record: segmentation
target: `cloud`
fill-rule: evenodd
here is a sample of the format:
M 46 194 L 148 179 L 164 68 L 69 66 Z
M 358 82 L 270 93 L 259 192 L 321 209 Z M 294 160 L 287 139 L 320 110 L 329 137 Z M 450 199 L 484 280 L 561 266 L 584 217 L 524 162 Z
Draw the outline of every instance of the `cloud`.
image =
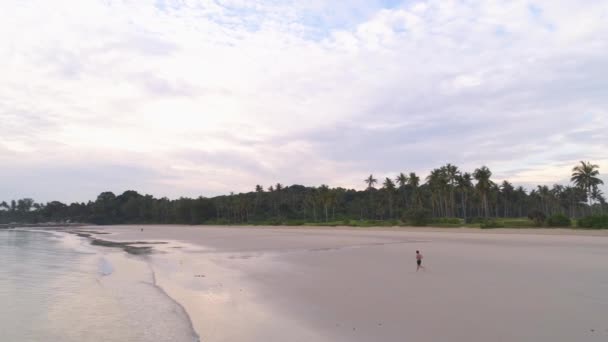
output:
M 486 163 L 498 177 L 511 178 L 520 184 L 565 182 L 574 163 L 581 159 L 597 161 L 607 173 L 606 150 L 608 68 L 605 63 L 608 53 L 608 4 L 594 1 L 486 1 L 479 3 L 439 1 L 241 1 L 90 1 L 2 2 L 0 11 L 12 14 L 0 23 L 0 73 L 0 159 L 6 167 L 0 185 L 11 197 L 26 193 L 41 199 L 88 199 L 108 188 L 134 189 L 159 195 L 209 195 L 250 190 L 255 184 L 296 183 L 363 187 L 362 178 L 371 172 L 380 176 L 412 170 L 423 174 L 449 161 L 469 170 Z M 36 182 L 34 175 L 52 175 L 53 183 Z

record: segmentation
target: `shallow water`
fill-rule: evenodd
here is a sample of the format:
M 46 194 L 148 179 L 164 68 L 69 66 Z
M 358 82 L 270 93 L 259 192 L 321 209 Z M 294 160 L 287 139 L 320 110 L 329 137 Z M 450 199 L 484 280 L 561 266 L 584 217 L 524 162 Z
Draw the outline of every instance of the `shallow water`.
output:
M 85 240 L 73 236 L 54 233 L 11 230 L 0 230 L 0 302 L 0 334 L 2 341 L 47 341 L 51 342 L 112 341 L 185 341 L 190 342 L 198 340 L 187 315 L 182 308 L 155 285 L 153 273 L 141 257 L 130 257 L 120 250 L 109 248 L 91 248 Z

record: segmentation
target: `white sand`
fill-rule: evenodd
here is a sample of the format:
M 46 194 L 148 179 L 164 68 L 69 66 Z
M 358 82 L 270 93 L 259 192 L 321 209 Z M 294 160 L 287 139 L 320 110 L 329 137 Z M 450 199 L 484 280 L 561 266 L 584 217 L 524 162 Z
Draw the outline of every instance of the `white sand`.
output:
M 157 275 L 157 282 L 186 309 L 203 341 L 547 341 L 608 341 L 608 239 L 605 232 L 579 232 L 568 230 L 525 230 L 425 229 L 304 229 L 282 228 L 154 226 L 115 226 L 101 228 L 114 234 L 99 237 L 118 241 L 149 240 L 173 241 L 161 248 L 168 253 L 151 255 L 150 261 Z M 415 273 L 415 249 L 422 250 L 427 271 Z

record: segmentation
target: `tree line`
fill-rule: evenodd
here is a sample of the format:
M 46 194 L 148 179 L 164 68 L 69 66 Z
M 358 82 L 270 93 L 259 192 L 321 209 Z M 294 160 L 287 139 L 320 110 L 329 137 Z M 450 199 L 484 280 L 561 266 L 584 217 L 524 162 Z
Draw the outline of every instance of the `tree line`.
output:
M 157 198 L 130 190 L 118 195 L 111 192 L 103 192 L 94 201 L 67 204 L 57 201 L 39 203 L 27 198 L 0 203 L 0 223 L 81 222 L 100 224 L 151 223 L 166 224 L 230 224 L 257 223 L 278 224 L 292 222 L 323 222 L 353 220 L 407 221 L 418 215 L 426 215 L 434 219 L 460 218 L 467 222 L 477 219 L 525 217 L 537 212 L 547 216 L 562 214 L 574 218 L 603 213 L 608 208 L 604 195 L 599 187 L 603 183 L 599 176 L 599 165 L 582 161 L 572 169 L 571 184 L 567 185 L 556 184 L 551 187 L 540 185 L 528 191 L 507 181 L 496 183 L 492 180 L 492 172 L 484 165 L 470 173 L 461 171 L 456 165 L 448 164 L 432 170 L 426 178 L 422 178 L 415 173 L 401 173 L 393 178 L 377 179 L 372 175 L 364 179 L 365 190 L 334 188 L 324 185 L 313 187 L 298 185 L 285 186 L 279 183 L 266 187 L 257 184 L 251 192 L 219 196 L 211 198 L 204 197 L 171 199 Z

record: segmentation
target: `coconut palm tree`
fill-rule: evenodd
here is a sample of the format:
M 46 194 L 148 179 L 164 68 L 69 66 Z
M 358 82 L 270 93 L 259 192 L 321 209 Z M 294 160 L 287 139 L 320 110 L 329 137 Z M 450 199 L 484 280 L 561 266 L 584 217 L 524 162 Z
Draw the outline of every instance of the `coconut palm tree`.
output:
M 401 173 L 395 178 L 395 182 L 399 185 L 399 188 L 403 188 L 407 185 L 408 181 L 408 177 L 403 173 Z
M 538 184 L 536 193 L 540 200 L 540 204 L 541 210 L 545 215 L 551 214 L 549 212 L 549 205 L 548 203 L 550 200 L 551 195 L 548 186 L 544 185 L 539 185 Z
M 303 204 L 306 208 L 310 208 L 312 212 L 313 216 L 313 222 L 317 222 L 317 214 L 316 210 L 317 198 L 318 197 L 316 188 L 312 188 L 308 190 L 307 190 L 303 200 Z
M 256 211 L 262 198 L 264 191 L 264 189 L 262 185 L 257 185 L 255 186 L 255 190 L 256 196 L 255 194 L 254 209 L 254 216 Z
M 572 171 L 571 181 L 579 188 L 584 190 L 587 195 L 588 203 L 591 209 L 593 197 L 592 196 L 593 189 L 600 185 L 604 183 L 599 177 L 599 166 L 595 164 L 592 164 L 589 162 L 580 161 L 580 165 L 575 166 Z
M 438 216 L 445 216 L 447 213 L 447 208 L 446 191 L 448 184 L 447 173 L 444 167 L 432 170 L 426 180 L 431 193 L 431 202 L 432 210 L 433 214 L 437 213 Z
M 415 206 L 419 206 L 421 205 L 420 200 L 419 190 L 418 189 L 420 185 L 420 177 L 417 176 L 415 172 L 411 172 L 408 177 L 408 184 L 410 187 L 412 192 L 411 197 L 412 195 L 411 203 L 415 205 Z
M 481 198 L 482 209 L 486 218 L 489 216 L 488 195 L 492 188 L 493 183 L 490 179 L 492 172 L 486 166 L 482 166 L 474 171 L 473 176 L 477 183 L 475 186 Z
M 473 189 L 471 173 L 466 172 L 457 176 L 456 182 L 457 180 L 457 188 L 461 195 L 461 203 L 464 223 L 468 222 L 467 221 L 467 205 L 468 195 L 471 191 Z
M 363 181 L 369 186 L 367 188 L 368 190 L 374 188 L 374 186 L 377 182 L 377 179 L 374 178 L 372 174 L 370 174 L 370 176 Z
M 406 186 L 408 182 L 408 178 L 404 173 L 400 173 L 395 179 L 395 180 L 399 186 L 399 190 L 401 193 L 403 197 L 403 207 L 407 209 L 407 197 Z
M 457 184 L 457 177 L 460 173 L 458 167 L 449 163 L 444 167 L 444 169 L 448 183 L 449 191 L 450 212 L 449 215 L 451 216 L 455 216 L 455 200 L 454 191 Z
M 591 195 L 593 200 L 599 203 L 599 207 L 600 213 L 601 215 L 603 212 L 603 207 L 606 202 L 603 192 L 597 186 L 593 188 Z
M 331 191 L 327 185 L 324 184 L 319 187 L 319 192 L 320 202 L 322 203 L 324 210 L 325 218 L 325 222 L 329 222 L 329 208 L 332 203 L 333 200 Z
M 566 207 L 562 205 L 562 201 L 565 189 L 566 188 L 562 185 L 558 184 L 554 184 L 552 188 L 550 190 L 550 200 L 551 206 L 550 208 L 551 214 L 560 213 L 564 213 L 564 208 Z
M 500 187 L 502 200 L 503 200 L 503 216 L 506 217 L 510 215 L 509 207 L 512 206 L 513 194 L 515 189 L 514 188 L 512 184 L 506 180 L 504 180 L 501 185 Z
M 387 200 L 389 212 L 389 216 L 392 220 L 393 216 L 393 194 L 395 190 L 395 185 L 393 181 L 389 178 L 387 176 L 383 184 L 383 189 L 386 193 L 387 195 Z
M 372 173 L 370 176 L 363 181 L 367 184 L 367 189 L 366 189 L 369 193 L 369 211 L 371 216 L 370 217 L 374 215 L 375 210 L 372 210 L 374 202 L 372 189 L 373 190 L 375 190 L 374 186 L 377 182 L 377 179 L 374 178 Z
M 518 211 L 518 217 L 520 217 L 524 216 L 523 208 L 528 196 L 525 189 L 521 186 L 518 186 L 515 190 L 513 195 L 514 197 L 514 202 L 517 203 Z

